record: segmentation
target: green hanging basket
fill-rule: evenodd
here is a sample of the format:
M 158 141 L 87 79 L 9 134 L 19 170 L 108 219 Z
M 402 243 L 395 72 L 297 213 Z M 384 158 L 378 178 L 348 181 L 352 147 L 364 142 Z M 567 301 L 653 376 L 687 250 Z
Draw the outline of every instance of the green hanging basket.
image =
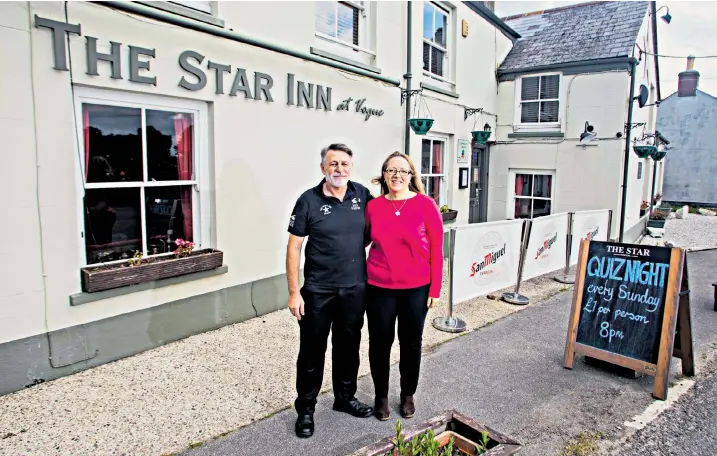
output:
M 418 135 L 425 135 L 431 128 L 435 119 L 423 118 L 412 118 L 408 120 L 411 129 Z
M 473 138 L 476 143 L 481 144 L 485 144 L 485 143 L 490 136 L 491 132 L 492 131 L 486 130 L 477 130 L 471 132 Z
M 667 152 L 667 151 L 662 150 L 664 151 L 655 150 L 652 154 L 652 156 L 653 160 L 658 161 L 662 160 L 666 156 Z
M 642 159 L 646 158 L 657 152 L 657 148 L 655 146 L 637 145 L 636 145 L 632 147 L 634 151 L 637 156 Z

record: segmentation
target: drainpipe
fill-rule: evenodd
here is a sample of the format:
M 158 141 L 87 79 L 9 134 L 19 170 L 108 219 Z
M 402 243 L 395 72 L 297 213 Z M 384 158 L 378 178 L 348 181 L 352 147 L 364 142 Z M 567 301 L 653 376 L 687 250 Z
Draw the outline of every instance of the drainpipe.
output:
M 625 150 L 623 168 L 622 199 L 621 204 L 618 242 L 623 242 L 625 215 L 626 210 L 625 209 L 627 196 L 628 174 L 630 150 L 630 143 L 631 137 L 634 96 L 635 83 L 636 61 L 633 57 L 631 64 L 630 89 L 628 101 L 629 103 L 628 109 L 627 124 L 625 143 Z
M 656 185 L 656 171 L 658 162 L 653 159 L 652 161 L 653 163 L 653 169 L 652 184 L 651 188 L 650 205 L 650 213 L 651 213 L 654 207 L 655 183 Z M 656 146 L 658 141 L 659 140 L 656 140 Z
M 656 83 L 657 93 L 657 100 L 658 102 L 662 101 L 661 96 L 660 84 L 659 67 L 657 32 L 656 6 L 656 2 L 652 0 L 651 4 L 652 26 L 652 31 L 653 51 L 655 55 L 653 57 L 655 72 Z
M 407 52 L 406 73 L 404 77 L 406 81 L 406 91 L 405 122 L 404 152 L 406 155 L 410 155 L 410 134 L 411 130 L 408 121 L 410 117 L 410 102 L 411 80 L 412 79 L 411 68 L 412 40 L 412 1 L 407 2 Z

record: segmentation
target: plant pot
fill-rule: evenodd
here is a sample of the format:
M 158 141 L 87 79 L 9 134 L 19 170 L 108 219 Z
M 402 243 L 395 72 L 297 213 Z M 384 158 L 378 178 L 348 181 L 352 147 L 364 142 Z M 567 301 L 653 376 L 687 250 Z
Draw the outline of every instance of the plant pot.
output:
M 177 258 L 173 256 L 165 257 L 154 257 L 144 258 L 141 264 L 130 266 L 128 262 L 107 265 L 89 266 L 81 269 L 82 291 L 90 293 L 148 282 L 163 279 L 219 268 L 223 263 L 223 252 L 211 249 L 204 249 L 192 252 L 188 257 Z
M 454 410 L 448 410 L 442 414 L 427 420 L 417 425 L 407 428 L 402 431 L 405 441 L 409 441 L 430 430 L 434 432 L 441 448 L 447 444 L 452 435 L 454 439 L 454 448 L 459 448 L 463 454 L 476 455 L 475 442 L 481 442 L 481 432 L 487 432 L 488 436 L 487 451 L 481 454 L 484 456 L 511 455 L 518 453 L 521 448 L 521 444 L 510 437 L 496 431 Z M 387 454 L 393 454 L 395 434 L 353 452 L 350 456 L 383 456 Z
M 434 119 L 421 118 L 412 118 L 408 120 L 409 125 L 414 132 L 418 135 L 425 135 L 429 131 L 433 124 Z
M 637 156 L 642 159 L 649 157 L 658 149 L 654 146 L 636 145 L 632 147 L 634 151 Z
M 650 219 L 648 222 L 647 226 L 651 228 L 664 228 L 664 226 L 666 221 L 662 220 Z
M 656 149 L 652 152 L 652 156 L 653 160 L 658 161 L 659 161 L 666 157 L 667 151 L 660 151 Z
M 491 132 L 492 131 L 484 130 L 479 130 L 475 131 L 471 132 L 473 138 L 476 143 L 481 144 L 485 144 L 485 143 L 490 136 Z
M 455 220 L 457 216 L 457 210 L 448 210 L 450 211 L 441 213 L 442 217 L 442 219 L 444 222 L 448 221 Z
M 646 209 L 640 209 L 640 218 L 644 216 L 646 213 Z

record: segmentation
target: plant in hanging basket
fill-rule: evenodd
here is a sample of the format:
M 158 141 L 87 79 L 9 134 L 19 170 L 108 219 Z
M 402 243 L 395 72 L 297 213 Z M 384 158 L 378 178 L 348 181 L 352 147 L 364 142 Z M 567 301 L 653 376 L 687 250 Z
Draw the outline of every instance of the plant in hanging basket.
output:
M 85 267 L 81 269 L 81 276 L 82 290 L 89 293 L 139 284 L 152 281 L 175 277 L 218 268 L 223 265 L 223 251 L 211 249 L 193 250 L 194 243 L 184 241 L 178 244 L 173 256 L 162 256 L 144 257 L 138 252 L 131 258 L 124 262 Z
M 412 118 L 408 120 L 411 129 L 418 135 L 425 135 L 429 131 L 433 124 L 434 119 L 426 118 Z
M 655 149 L 656 150 L 652 152 L 652 156 L 653 160 L 658 161 L 659 161 L 666 157 L 667 151 L 662 151 Z
M 475 142 L 479 144 L 485 144 L 485 143 L 490 136 L 491 132 L 490 130 L 474 130 L 476 131 L 471 131 L 471 134 Z
M 634 151 L 637 156 L 642 159 L 650 156 L 657 150 L 655 146 L 643 145 L 634 145 L 633 148 Z

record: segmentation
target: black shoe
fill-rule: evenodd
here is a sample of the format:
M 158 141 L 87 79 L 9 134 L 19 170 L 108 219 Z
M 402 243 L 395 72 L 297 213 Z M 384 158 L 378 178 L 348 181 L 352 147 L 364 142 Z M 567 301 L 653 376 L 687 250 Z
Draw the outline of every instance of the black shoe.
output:
M 312 436 L 314 432 L 314 422 L 312 414 L 299 414 L 295 424 L 295 432 L 298 437 L 303 438 L 307 438 Z
M 333 408 L 336 411 L 347 413 L 355 417 L 359 417 L 364 418 L 372 416 L 374 412 L 373 408 L 371 406 L 362 403 L 355 398 L 354 398 L 349 401 L 335 399 L 334 403 Z

